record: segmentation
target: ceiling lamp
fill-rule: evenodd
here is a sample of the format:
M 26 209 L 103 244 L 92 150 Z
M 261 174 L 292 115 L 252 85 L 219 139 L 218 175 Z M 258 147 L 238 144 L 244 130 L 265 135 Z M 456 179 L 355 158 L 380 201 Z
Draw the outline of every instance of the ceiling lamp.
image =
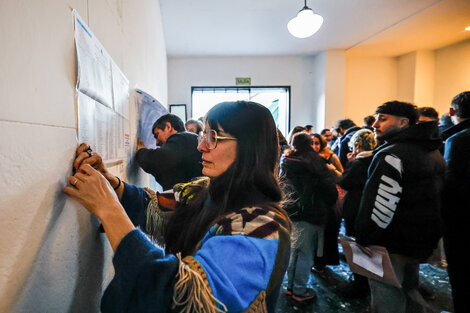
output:
M 304 0 L 304 7 L 298 12 L 297 16 L 290 20 L 287 25 L 288 31 L 294 36 L 298 38 L 306 38 L 311 36 L 318 31 L 321 26 L 323 22 L 323 17 L 318 14 L 314 13 L 312 9 L 308 8 L 306 4 L 306 0 Z

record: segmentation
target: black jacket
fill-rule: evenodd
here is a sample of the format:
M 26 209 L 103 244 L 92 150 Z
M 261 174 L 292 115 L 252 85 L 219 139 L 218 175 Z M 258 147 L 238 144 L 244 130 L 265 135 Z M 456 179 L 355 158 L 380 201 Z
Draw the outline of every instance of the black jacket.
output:
M 286 192 L 289 196 L 289 201 L 283 206 L 293 221 L 305 221 L 317 225 L 325 225 L 327 217 L 327 210 L 331 209 L 337 198 L 337 190 L 333 180 L 330 176 L 329 170 L 325 167 L 324 174 L 310 172 L 302 160 L 294 157 L 284 157 L 281 161 L 281 176 L 287 188 Z
M 461 236 L 462 227 L 466 227 L 467 221 L 463 216 L 465 212 L 470 209 L 470 197 L 468 193 L 470 189 L 470 118 L 450 128 L 445 131 L 447 139 L 445 144 L 444 157 L 447 163 L 446 175 L 443 196 L 443 208 L 442 213 L 446 227 L 446 234 L 457 237 Z
M 170 136 L 161 148 L 153 149 L 141 149 L 137 151 L 135 158 L 140 167 L 146 172 L 152 174 L 164 190 L 172 189 L 175 184 L 180 183 L 187 182 L 193 178 L 202 175 L 202 165 L 201 161 L 202 153 L 197 150 L 198 142 L 197 135 L 187 132 L 181 132 Z
M 437 123 L 433 122 L 426 122 L 414 125 L 398 133 L 374 151 L 374 157 L 368 171 L 368 179 L 365 186 L 358 216 L 356 220 L 357 241 L 364 245 L 381 245 L 386 247 L 390 252 L 420 259 L 430 256 L 442 234 L 442 220 L 440 216 L 441 204 L 440 194 L 442 190 L 446 163 L 438 150 L 441 144 L 441 138 L 433 137 L 436 133 Z
M 355 236 L 356 232 L 352 229 L 348 229 L 349 224 L 349 220 L 352 227 L 358 213 L 362 196 L 364 186 L 367 180 L 368 170 L 372 160 L 373 156 L 371 151 L 367 151 L 358 156 L 355 161 L 351 162 L 350 166 L 343 174 L 338 184 L 341 188 L 347 191 L 347 192 L 344 198 L 343 208 L 342 212 L 347 224 L 346 225 L 347 236 Z

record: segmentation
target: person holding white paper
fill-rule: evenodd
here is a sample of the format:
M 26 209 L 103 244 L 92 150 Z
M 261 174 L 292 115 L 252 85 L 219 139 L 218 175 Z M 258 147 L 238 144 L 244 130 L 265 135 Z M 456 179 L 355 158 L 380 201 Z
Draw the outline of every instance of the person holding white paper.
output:
M 363 246 L 378 245 L 387 248 L 396 275 L 403 288 L 398 288 L 376 280 L 369 279 L 372 312 L 427 312 L 427 305 L 417 289 L 419 282 L 419 264 L 429 257 L 442 235 L 442 221 L 440 215 L 441 199 L 440 199 L 446 163 L 438 150 L 442 143 L 441 139 L 433 136 L 438 134 L 436 122 L 416 123 L 418 118 L 416 106 L 406 102 L 392 101 L 379 106 L 376 111 L 376 121 L 373 125 L 376 139 L 383 144 L 374 150 L 374 156 L 368 171 L 368 178 L 364 188 L 359 211 L 355 225 L 357 242 Z

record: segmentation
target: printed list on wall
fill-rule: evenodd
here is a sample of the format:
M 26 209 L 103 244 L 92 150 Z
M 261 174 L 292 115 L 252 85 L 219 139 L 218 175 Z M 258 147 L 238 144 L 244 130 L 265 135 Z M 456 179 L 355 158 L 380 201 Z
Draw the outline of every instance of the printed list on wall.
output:
M 100 154 L 105 162 L 111 162 L 125 159 L 130 148 L 129 101 L 129 81 L 122 72 L 75 9 L 72 14 L 74 19 L 76 51 L 77 57 L 77 82 L 76 86 L 78 109 L 78 141 L 88 143 L 92 149 Z

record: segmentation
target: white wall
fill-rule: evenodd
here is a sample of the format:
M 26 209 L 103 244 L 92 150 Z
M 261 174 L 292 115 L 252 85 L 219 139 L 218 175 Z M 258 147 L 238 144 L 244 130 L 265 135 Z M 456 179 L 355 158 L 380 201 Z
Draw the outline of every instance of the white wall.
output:
M 166 56 L 158 0 L 111 0 L 107 1 L 63 0 L 5 0 L 0 2 L 0 95 L 0 253 L 0 312 L 97 312 L 102 291 L 112 274 L 110 263 L 111 251 L 105 235 L 97 232 L 98 221 L 72 200 L 67 199 L 62 190 L 71 171 L 71 164 L 77 143 L 76 110 L 74 103 L 74 91 L 76 79 L 72 7 L 78 11 L 130 81 L 131 88 L 139 87 L 153 95 L 166 105 L 167 99 Z M 135 135 L 135 110 L 131 104 L 131 133 Z M 112 171 L 122 174 L 126 171 L 125 165 Z
M 188 116 L 190 115 L 191 91 L 191 86 L 235 86 L 235 77 L 251 77 L 252 86 L 291 86 L 291 126 L 311 124 L 316 120 L 316 104 L 317 100 L 313 86 L 317 84 L 323 84 L 324 75 L 319 77 L 319 72 L 315 70 L 315 57 L 219 57 L 211 58 L 168 58 L 168 102 L 172 104 L 185 103 L 188 107 Z
M 311 87 L 313 104 L 314 116 L 315 117 L 313 126 L 314 126 L 316 132 L 321 132 L 321 130 L 325 128 L 325 85 L 326 63 L 326 56 L 325 52 L 322 52 L 312 57 L 310 67 L 312 71 L 312 76 L 315 78 Z
M 346 72 L 346 55 L 344 50 L 330 50 L 325 52 L 326 61 L 325 62 L 325 124 L 329 129 L 338 119 L 342 119 L 345 114 L 345 100 Z

